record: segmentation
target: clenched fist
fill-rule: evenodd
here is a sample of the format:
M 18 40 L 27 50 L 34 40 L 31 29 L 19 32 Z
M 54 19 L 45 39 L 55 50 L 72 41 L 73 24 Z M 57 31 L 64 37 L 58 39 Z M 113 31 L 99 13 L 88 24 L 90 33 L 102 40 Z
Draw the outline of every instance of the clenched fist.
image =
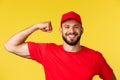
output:
M 52 28 L 51 21 L 46 21 L 48 22 L 44 22 L 33 25 L 38 28 L 36 29 L 40 29 L 42 31 L 47 32 L 51 32 L 52 30 Z

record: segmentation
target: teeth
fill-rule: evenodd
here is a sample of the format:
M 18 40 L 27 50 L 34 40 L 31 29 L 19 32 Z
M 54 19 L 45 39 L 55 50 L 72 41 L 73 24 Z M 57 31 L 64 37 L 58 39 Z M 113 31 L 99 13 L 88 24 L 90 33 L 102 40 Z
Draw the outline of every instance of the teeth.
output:
M 74 35 L 69 35 L 70 38 L 74 38 L 76 36 Z

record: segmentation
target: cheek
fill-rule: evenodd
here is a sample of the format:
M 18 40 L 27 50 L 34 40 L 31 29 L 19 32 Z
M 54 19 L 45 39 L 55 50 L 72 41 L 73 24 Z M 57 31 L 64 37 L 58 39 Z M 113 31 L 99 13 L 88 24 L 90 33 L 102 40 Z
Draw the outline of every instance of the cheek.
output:
M 65 37 L 66 33 L 67 32 L 62 32 L 62 36 L 63 34 Z
M 60 32 L 62 35 L 66 33 L 67 31 L 62 29 L 61 27 Z

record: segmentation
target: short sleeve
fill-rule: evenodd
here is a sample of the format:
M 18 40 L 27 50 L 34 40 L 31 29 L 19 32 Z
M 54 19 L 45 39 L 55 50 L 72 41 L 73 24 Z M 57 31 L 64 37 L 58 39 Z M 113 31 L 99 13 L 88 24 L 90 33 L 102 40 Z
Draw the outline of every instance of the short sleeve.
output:
M 100 70 L 99 76 L 104 80 L 111 80 L 113 73 L 113 71 L 106 61 L 102 55 L 101 53 L 99 57 L 100 61 L 100 68 L 99 66 Z
M 30 55 L 30 58 L 37 61 L 38 62 L 42 64 L 43 61 L 43 57 L 46 50 L 46 44 L 42 43 L 37 43 L 31 42 L 27 42 Z

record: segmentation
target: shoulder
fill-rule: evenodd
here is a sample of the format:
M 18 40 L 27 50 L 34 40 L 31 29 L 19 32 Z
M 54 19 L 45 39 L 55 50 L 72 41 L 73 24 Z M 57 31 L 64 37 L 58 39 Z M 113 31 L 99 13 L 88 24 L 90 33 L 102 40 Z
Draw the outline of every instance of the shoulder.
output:
M 53 43 L 47 43 L 45 44 L 47 49 L 52 50 L 58 50 L 60 45 Z
M 99 58 L 103 58 L 103 57 L 102 53 L 96 50 L 89 48 L 85 46 L 83 46 L 83 51 L 88 55 L 92 57 Z
M 96 50 L 86 47 L 84 47 L 84 50 L 89 61 L 93 63 L 91 64 L 98 66 L 99 67 L 100 67 L 104 64 L 106 64 L 106 61 L 102 53 Z M 96 64 L 97 64 L 98 65 L 96 65 Z
M 94 53 L 100 53 L 100 52 L 91 48 L 84 46 L 83 47 L 84 51 Z

